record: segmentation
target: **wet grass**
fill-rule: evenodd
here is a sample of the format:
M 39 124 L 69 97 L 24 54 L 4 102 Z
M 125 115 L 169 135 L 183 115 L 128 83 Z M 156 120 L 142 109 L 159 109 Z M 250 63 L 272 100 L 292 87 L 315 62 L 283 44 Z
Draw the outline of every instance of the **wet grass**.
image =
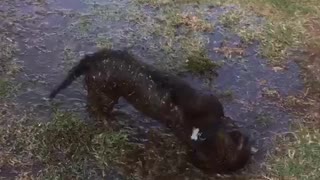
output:
M 257 125 L 264 127 L 267 127 L 271 125 L 271 123 L 275 122 L 274 121 L 270 115 L 265 114 L 261 114 L 260 116 L 256 118 L 256 121 Z
M 178 14 L 178 16 L 174 22 L 173 25 L 177 27 L 184 26 L 191 30 L 195 31 L 206 32 L 212 32 L 214 29 L 213 25 L 206 21 L 198 14 L 198 16 L 194 15 L 190 15 L 186 13 L 184 14 Z
M 12 86 L 8 81 L 0 79 L 0 99 L 3 98 L 7 97 L 10 93 L 12 89 L 11 85 Z
M 276 156 L 272 156 L 268 168 L 271 174 L 282 177 L 294 177 L 297 179 L 313 179 L 315 180 L 320 178 L 320 158 L 319 154 L 320 152 L 320 133 L 318 129 L 312 128 L 300 127 L 292 133 L 285 135 L 279 135 L 276 142 L 280 145 L 276 150 Z
M 273 0 L 263 1 L 254 1 L 250 0 L 242 1 L 233 0 L 226 3 L 233 3 L 238 4 L 246 9 L 243 10 L 235 9 L 225 15 L 221 23 L 232 29 L 237 33 L 245 40 L 249 42 L 253 40 L 257 40 L 261 41 L 261 54 L 268 59 L 271 63 L 280 64 L 296 49 L 305 48 L 307 44 L 312 44 L 319 47 L 317 42 L 318 37 L 312 36 L 312 31 L 306 27 L 309 21 L 318 16 L 319 12 L 319 2 L 313 1 L 304 1 L 306 2 L 283 0 L 277 1 Z M 250 23 L 250 25 L 244 26 L 243 25 L 250 21 L 250 17 L 252 17 L 248 10 L 252 10 L 257 14 L 261 15 L 266 21 L 261 23 Z
M 193 52 L 188 58 L 187 56 L 186 65 L 186 69 L 190 72 L 192 72 L 198 74 L 203 75 L 208 72 L 213 72 L 218 68 L 221 66 L 216 63 L 215 63 L 210 59 L 208 58 L 204 52 Z
M 64 60 L 65 69 L 67 70 L 78 61 L 77 55 L 74 50 L 73 47 L 69 46 L 71 47 L 65 47 L 63 51 L 63 55 L 62 57 Z
M 16 65 L 14 57 L 15 53 L 18 51 L 17 46 L 14 40 L 12 39 L 4 33 L 0 35 L 0 50 L 1 48 L 0 55 L 0 100 L 3 99 L 7 98 L 11 95 L 16 91 L 18 85 L 16 86 L 10 81 L 10 77 L 19 71 L 19 67 Z
M 21 89 L 22 85 L 17 83 L 12 82 L 11 79 L 8 79 L 0 78 L 0 100 L 10 99 L 10 98 L 14 97 L 17 92 Z
M 9 75 L 11 75 L 18 71 L 19 68 L 18 67 L 15 63 L 14 58 L 14 54 L 18 51 L 17 46 L 14 40 L 12 39 L 4 33 L 0 35 L 0 50 L 1 48 L 0 57 L 0 76 Z M 0 19 L 1 21 L 1 17 Z
M 302 32 L 301 26 L 297 27 L 294 23 L 290 22 L 285 22 L 269 21 L 263 22 L 263 18 L 257 18 L 254 22 L 251 17 L 255 15 L 247 12 L 247 11 L 240 9 L 234 9 L 220 17 L 220 21 L 223 26 L 230 29 L 234 32 L 240 36 L 245 43 L 250 43 L 257 40 L 261 43 L 261 47 L 260 54 L 264 57 L 268 59 L 271 64 L 276 65 L 282 64 L 282 63 L 288 56 L 290 52 L 291 48 L 297 47 L 303 43 Z M 296 30 L 300 28 L 300 32 Z
M 172 1 L 168 0 L 135 0 L 139 3 L 153 5 L 177 5 L 194 4 L 204 4 L 212 6 L 217 6 L 221 4 L 221 1 L 219 0 L 213 0 L 215 1 L 209 0 L 176 0 Z
M 96 46 L 99 48 L 111 48 L 113 47 L 112 42 L 110 39 L 102 34 L 100 34 L 100 36 L 99 34 L 96 42 Z
M 98 176 L 99 173 L 106 174 L 106 172 L 111 166 L 121 162 L 125 156 L 124 150 L 129 153 L 131 147 L 127 140 L 127 136 L 120 132 L 116 132 L 100 131 L 92 126 L 88 125 L 76 118 L 72 114 L 64 113 L 56 113 L 53 122 L 36 127 L 38 131 L 35 135 L 35 141 L 39 142 L 34 149 L 34 153 L 37 154 L 40 160 L 49 166 L 49 170 L 44 176 L 59 177 L 63 178 L 68 177 L 79 177 L 83 178 L 92 176 L 90 170 L 93 166 Z
M 297 13 L 302 14 L 306 14 L 315 12 L 315 7 L 312 7 L 312 5 L 316 5 L 318 4 L 314 1 L 308 1 L 302 2 L 298 0 L 268 0 L 264 2 L 272 6 L 272 7 L 277 9 L 290 15 L 294 15 Z
M 241 19 L 243 15 L 242 16 L 240 11 L 231 11 L 224 14 L 224 15 L 220 17 L 220 22 L 223 26 L 227 28 L 231 28 L 237 25 L 239 25 Z
M 72 23 L 68 28 L 74 32 L 79 38 L 82 37 L 86 37 L 88 36 L 88 32 L 92 29 L 93 22 L 92 21 L 92 17 L 88 15 L 81 15 L 78 20 Z
M 185 12 L 182 7 L 169 1 L 133 1 L 130 7 L 124 8 L 115 4 L 108 6 L 92 6 L 93 13 L 89 15 L 85 15 L 85 22 L 90 22 L 91 24 L 88 28 L 87 23 L 82 23 L 84 20 L 74 22 L 70 28 L 76 31 L 85 32 L 84 34 L 76 34 L 77 38 L 82 37 L 86 37 L 97 27 L 101 28 L 101 23 L 108 24 L 118 23 L 120 20 L 124 24 L 136 24 L 135 28 L 130 27 L 124 31 L 120 30 L 111 34 L 110 33 L 100 34 L 93 40 L 99 48 L 104 47 L 122 48 L 123 46 L 130 47 L 135 47 L 139 46 L 148 48 L 148 53 L 152 55 L 155 62 L 159 67 L 167 70 L 180 71 L 181 69 L 195 72 L 209 70 L 214 66 L 214 63 L 210 63 L 206 57 L 200 57 L 198 52 L 205 52 L 207 40 L 203 33 L 212 32 L 215 26 L 205 19 L 200 11 Z M 196 61 L 201 63 L 200 67 L 195 67 L 185 62 L 193 62 L 195 56 L 200 58 Z M 192 61 L 188 61 L 189 57 L 192 57 Z M 146 8 L 147 13 L 144 12 Z M 116 8 L 110 8 L 114 6 Z
M 185 147 L 179 143 L 172 135 L 166 134 L 157 130 L 152 130 L 146 134 L 148 137 L 148 142 L 144 144 L 130 141 L 128 136 L 135 137 L 127 130 L 114 131 L 103 127 L 99 127 L 86 123 L 73 114 L 56 110 L 50 122 L 46 123 L 39 123 L 35 124 L 27 115 L 21 116 L 15 116 L 9 106 L 4 106 L 7 112 L 0 115 L 0 153 L 4 155 L 0 157 L 0 169 L 6 169 L 6 174 L 14 173 L 15 170 L 22 174 L 14 175 L 17 177 L 24 174 L 30 178 L 39 177 L 43 179 L 88 179 L 92 178 L 97 179 L 106 178 L 143 179 L 147 177 L 177 177 L 175 176 L 188 177 L 193 176 L 201 179 L 205 177 L 203 174 L 186 162 L 186 156 Z
M 121 132 L 114 132 L 102 131 L 81 121 L 73 115 L 69 113 L 56 112 L 51 122 L 47 123 L 42 123 L 34 125 L 28 125 L 28 119 L 21 119 L 17 121 L 9 121 L 4 123 L 8 125 L 0 128 L 1 139 L 0 143 L 6 151 L 5 153 L 9 159 L 3 159 L 1 166 L 6 166 L 5 161 L 17 161 L 13 165 L 15 169 L 20 166 L 24 166 L 24 160 L 28 159 L 39 165 L 39 170 L 43 169 L 40 173 L 42 177 L 47 179 L 58 178 L 86 178 L 102 175 L 113 165 L 120 164 L 125 157 L 125 152 L 130 152 L 131 145 L 127 142 L 127 136 Z
M 167 6 L 163 16 L 164 24 L 159 26 L 154 29 L 155 35 L 162 39 L 162 42 L 159 47 L 161 49 L 167 54 L 169 58 L 168 62 L 175 63 L 170 67 L 166 68 L 171 69 L 180 70 L 185 68 L 187 70 L 194 73 L 203 74 L 207 72 L 213 71 L 219 66 L 207 57 L 205 45 L 206 40 L 202 33 L 207 32 L 213 32 L 213 25 L 203 20 L 200 14 L 192 15 L 193 14 L 183 13 L 179 8 L 175 6 L 173 7 Z
M 199 52 L 205 52 L 207 40 L 203 33 L 212 32 L 215 26 L 203 17 L 202 12 L 198 11 L 187 12 L 180 6 L 183 2 L 176 4 L 169 1 L 133 1 L 128 8 L 115 3 L 111 3 L 107 6 L 99 5 L 90 7 L 91 12 L 82 15 L 68 27 L 68 31 L 72 32 L 75 39 L 88 39 L 88 41 L 95 43 L 98 48 L 109 47 L 115 48 L 132 47 L 140 46 L 149 50 L 146 53 L 152 54 L 152 58 L 159 67 L 167 70 L 178 71 L 182 71 L 186 70 L 196 73 L 210 71 L 217 66 L 205 56 L 199 56 Z M 96 29 L 110 29 L 109 25 L 118 24 L 120 21 L 122 24 L 119 31 L 112 31 L 98 34 L 96 37 L 89 34 L 96 34 Z M 129 25 L 135 23 L 134 27 Z M 191 4 L 198 4 L 190 1 Z M 195 57 L 200 57 L 195 61 Z M 189 62 L 190 56 L 192 60 Z

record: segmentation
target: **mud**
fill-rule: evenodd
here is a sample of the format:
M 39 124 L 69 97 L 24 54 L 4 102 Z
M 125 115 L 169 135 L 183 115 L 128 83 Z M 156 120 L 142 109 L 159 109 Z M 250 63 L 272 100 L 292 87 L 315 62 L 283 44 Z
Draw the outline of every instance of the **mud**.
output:
M 174 63 L 172 55 L 159 49 L 164 39 L 154 34 L 154 30 L 146 31 L 150 26 L 156 26 L 159 19 L 159 8 L 137 5 L 134 1 L 122 0 L 114 1 L 110 0 L 82 1 L 69 0 L 27 1 L 1 1 L 0 11 L 2 15 L 1 22 L 1 31 L 18 43 L 19 51 L 16 57 L 18 64 L 22 67 L 22 71 L 18 73 L 14 81 L 22 85 L 22 88 L 13 100 L 22 107 L 33 109 L 33 111 L 45 121 L 49 119 L 52 106 L 44 99 L 53 87 L 64 78 L 68 70 L 83 54 L 95 51 L 100 46 L 106 46 L 116 48 L 128 47 L 143 60 L 159 66 Z M 290 61 L 286 69 L 279 71 L 269 66 L 266 59 L 262 59 L 259 55 L 259 43 L 244 44 L 239 37 L 231 33 L 226 29 L 219 25 L 218 18 L 229 8 L 199 6 L 195 7 L 185 5 L 181 7 L 184 12 L 196 12 L 201 11 L 203 16 L 211 23 L 217 25 L 212 32 L 196 34 L 204 40 L 206 49 L 212 61 L 222 63 L 222 67 L 218 69 L 218 77 L 208 86 L 203 78 L 188 74 L 184 76 L 194 86 L 198 88 L 205 88 L 219 92 L 229 92 L 233 95 L 231 99 L 223 100 L 227 115 L 238 121 L 240 125 L 248 129 L 258 151 L 254 158 L 258 162 L 262 162 L 266 152 L 271 147 L 273 134 L 287 131 L 294 117 L 290 113 L 273 101 L 262 95 L 266 89 L 276 90 L 281 96 L 295 95 L 301 93 L 303 85 L 299 77 L 300 70 L 297 64 Z M 81 85 L 82 81 L 78 81 L 60 94 L 55 101 L 63 109 L 86 115 L 85 108 L 85 91 Z M 116 108 L 120 111 L 119 119 L 126 119 L 147 131 L 149 127 L 159 127 L 158 123 L 142 115 L 122 100 Z M 222 54 L 214 50 L 222 46 L 231 47 L 241 47 L 244 51 L 245 56 L 227 58 Z M 173 57 L 179 57 L 178 53 Z M 253 170 L 256 165 L 252 165 Z

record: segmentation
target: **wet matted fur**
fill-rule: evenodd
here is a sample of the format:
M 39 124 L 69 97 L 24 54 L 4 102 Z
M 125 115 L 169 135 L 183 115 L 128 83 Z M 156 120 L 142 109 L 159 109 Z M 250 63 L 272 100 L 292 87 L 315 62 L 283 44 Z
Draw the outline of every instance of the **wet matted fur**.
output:
M 126 51 L 118 50 L 103 49 L 90 55 L 86 55 L 79 64 L 72 68 L 64 81 L 55 89 L 50 93 L 50 99 L 54 98 L 58 92 L 70 85 L 79 76 L 84 75 L 87 89 L 88 110 L 98 118 L 110 113 L 120 97 L 124 98 L 138 110 L 148 116 L 159 121 L 171 129 L 178 138 L 184 142 L 192 149 L 191 158 L 194 165 L 207 172 L 222 173 L 226 173 L 235 171 L 244 167 L 250 158 L 250 147 L 248 138 L 233 124 L 231 119 L 225 116 L 222 105 L 216 97 L 211 94 L 202 92 L 193 88 L 186 82 L 174 75 L 169 73 L 160 71 L 151 66 L 139 61 L 131 54 Z

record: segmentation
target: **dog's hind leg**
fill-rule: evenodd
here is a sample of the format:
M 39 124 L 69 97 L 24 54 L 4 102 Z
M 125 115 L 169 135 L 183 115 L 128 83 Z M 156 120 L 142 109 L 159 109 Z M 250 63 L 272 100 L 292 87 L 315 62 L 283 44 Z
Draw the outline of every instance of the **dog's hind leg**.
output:
M 107 94 L 106 93 L 106 92 L 101 91 L 93 87 L 91 88 L 87 88 L 88 95 L 87 96 L 87 102 L 88 102 L 87 106 L 90 116 L 96 120 L 98 124 L 104 124 L 104 122 L 112 120 L 111 116 L 111 112 L 113 109 L 114 105 L 118 103 L 118 101 L 119 97 L 112 94 L 113 93 Z

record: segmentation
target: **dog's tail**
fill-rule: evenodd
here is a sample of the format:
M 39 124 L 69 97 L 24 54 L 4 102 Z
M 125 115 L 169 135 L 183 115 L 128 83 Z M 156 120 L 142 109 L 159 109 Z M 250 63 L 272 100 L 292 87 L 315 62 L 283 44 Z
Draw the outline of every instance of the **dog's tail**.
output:
M 67 76 L 64 80 L 65 81 L 61 82 L 59 86 L 58 86 L 53 90 L 51 92 L 49 96 L 49 99 L 53 99 L 60 91 L 66 88 L 76 79 L 87 72 L 89 69 L 89 64 L 88 64 L 90 57 L 90 55 L 86 55 L 83 59 L 81 59 L 79 63 L 70 70 Z

